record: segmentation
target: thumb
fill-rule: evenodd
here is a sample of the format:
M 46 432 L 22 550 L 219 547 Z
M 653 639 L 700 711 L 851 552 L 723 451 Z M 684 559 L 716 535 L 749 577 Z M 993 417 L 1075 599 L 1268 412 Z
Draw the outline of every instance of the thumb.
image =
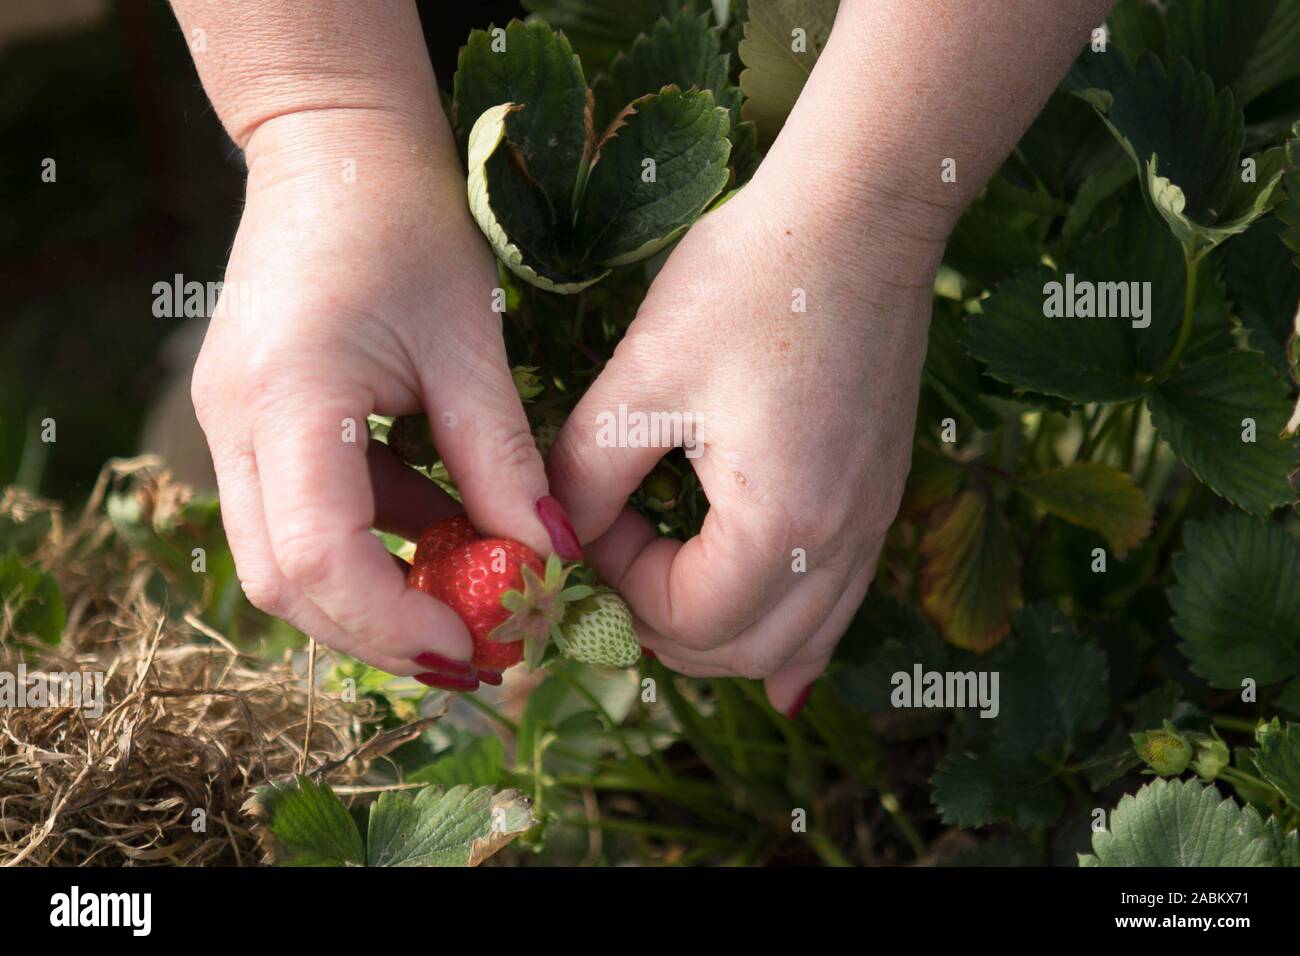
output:
M 442 374 L 424 386 L 425 404 L 434 444 L 462 496 L 462 504 L 473 525 L 483 534 L 517 539 L 544 556 L 554 552 L 567 561 L 581 558 L 580 545 L 566 514 L 549 492 L 546 472 L 509 370 L 504 347 L 499 345 L 494 354 L 480 361 L 458 365 L 452 375 Z

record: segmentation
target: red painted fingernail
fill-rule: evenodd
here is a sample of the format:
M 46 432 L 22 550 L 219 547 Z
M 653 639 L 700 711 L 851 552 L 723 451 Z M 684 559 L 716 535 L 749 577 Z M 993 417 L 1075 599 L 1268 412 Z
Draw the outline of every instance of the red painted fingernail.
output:
M 478 669 L 477 676 L 483 683 L 495 686 L 501 685 L 503 681 L 503 677 L 501 672 L 489 669 Z
M 642 656 L 650 660 L 658 660 L 657 656 L 651 649 L 644 647 L 642 649 Z
M 473 691 L 479 688 L 479 679 L 474 676 L 463 677 L 432 672 L 414 675 L 414 679 L 427 686 L 454 691 Z
M 581 560 L 583 555 L 580 543 L 564 508 L 556 498 L 548 495 L 538 499 L 535 505 L 538 516 L 550 536 L 555 551 L 563 560 Z
M 471 675 L 473 671 L 473 665 L 467 661 L 458 661 L 433 652 L 426 652 L 418 655 L 413 659 L 415 663 L 433 670 L 454 674 Z
M 787 710 L 785 714 L 786 718 L 792 721 L 796 719 L 806 703 L 814 686 L 810 683 L 799 695 Z

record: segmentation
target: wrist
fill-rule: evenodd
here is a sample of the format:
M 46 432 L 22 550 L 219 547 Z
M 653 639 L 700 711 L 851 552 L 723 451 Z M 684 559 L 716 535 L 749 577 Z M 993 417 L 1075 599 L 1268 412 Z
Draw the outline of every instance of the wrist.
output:
M 406 203 L 430 202 L 453 209 L 465 206 L 465 182 L 449 127 L 443 116 L 427 117 L 378 107 L 298 111 L 267 119 L 252 132 L 245 152 L 249 173 L 249 197 L 264 192 L 299 194 L 321 205 L 334 197 L 358 196 L 370 200 L 382 195 L 403 196 Z

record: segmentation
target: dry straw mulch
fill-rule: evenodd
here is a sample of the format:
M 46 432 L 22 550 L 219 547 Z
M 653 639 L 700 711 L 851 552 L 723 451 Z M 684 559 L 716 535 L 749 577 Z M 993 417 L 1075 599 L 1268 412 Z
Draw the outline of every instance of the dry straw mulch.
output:
M 144 515 L 161 527 L 190 497 L 152 458 L 110 462 L 80 517 L 66 522 L 58 506 L 10 488 L 0 501 L 0 519 L 49 522 L 34 558 L 60 582 L 69 616 L 57 648 L 14 639 L 6 606 L 0 625 L 0 672 L 74 672 L 101 672 L 104 676 L 103 712 L 96 718 L 77 706 L 0 707 L 0 865 L 249 865 L 259 861 L 259 838 L 241 808 L 256 786 L 309 769 L 330 769 L 344 783 L 359 778 L 364 761 L 347 759 L 361 751 L 366 719 L 336 698 L 309 694 L 303 666 L 296 673 L 289 659 L 271 663 L 238 648 L 199 618 L 200 608 L 161 607 L 145 585 L 160 572 L 156 564 L 121 540 L 104 513 L 105 496 L 114 491 L 137 495 Z

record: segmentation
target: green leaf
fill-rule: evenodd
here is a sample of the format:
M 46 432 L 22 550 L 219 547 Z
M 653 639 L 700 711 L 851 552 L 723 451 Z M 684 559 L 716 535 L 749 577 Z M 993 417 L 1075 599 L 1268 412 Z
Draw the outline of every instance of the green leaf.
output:
M 1284 176 L 1285 198 L 1278 208 L 1277 215 L 1286 227 L 1281 233 L 1282 242 L 1290 249 L 1298 254 L 1293 263 L 1300 269 L 1300 120 L 1292 128 L 1290 137 L 1285 147 L 1286 165 Z M 1294 365 L 1295 357 L 1293 352 L 1292 357 Z
M 1210 488 L 1245 511 L 1262 516 L 1296 499 L 1289 477 L 1297 468 L 1297 454 L 1290 440 L 1281 437 L 1291 411 L 1288 390 L 1260 353 L 1236 351 L 1205 356 L 1182 367 L 1150 396 L 1149 404 L 1153 425 L 1179 458 Z M 1247 418 L 1255 423 L 1254 441 L 1243 441 Z
M 553 28 L 564 31 L 581 54 L 583 62 L 590 68 L 610 60 L 615 54 L 624 50 L 641 34 L 649 32 L 660 17 L 672 17 L 679 8 L 695 10 L 700 4 L 691 0 L 524 0 L 523 5 L 529 11 L 541 15 Z
M 1230 798 L 1223 798 L 1216 789 L 1193 780 L 1158 779 L 1142 787 L 1135 795 L 1125 795 L 1111 814 L 1108 828 L 1092 836 L 1093 855 L 1081 855 L 1079 861 L 1083 866 L 1200 867 L 1276 865 L 1276 857 L 1259 814 L 1251 808 L 1243 809 Z
M 1243 106 L 1268 90 L 1300 74 L 1300 6 L 1292 0 L 1253 0 L 1249 4 L 1229 0 L 1182 0 L 1169 6 L 1166 13 L 1167 63 L 1185 56 L 1196 68 L 1209 74 L 1216 86 L 1231 88 L 1236 100 Z
M 1016 275 L 1000 284 L 989 298 L 981 303 L 981 313 L 968 317 L 962 341 L 971 355 L 985 364 L 990 375 L 1015 387 L 1080 402 L 1124 402 L 1143 396 L 1153 372 L 1173 346 L 1181 323 L 1185 265 L 1180 247 L 1160 224 L 1131 203 L 1118 223 L 1067 254 L 1058 272 L 1043 266 Z M 1138 318 L 1134 290 L 1141 296 L 1147 316 Z M 1101 312 L 1104 306 L 1106 317 L 1079 317 L 1081 311 Z M 1211 294 L 1211 283 L 1203 283 L 1203 297 Z
M 967 489 L 936 517 L 919 545 L 925 561 L 919 578 L 923 609 L 953 645 L 972 650 L 987 650 L 1001 641 L 1010 628 L 1010 613 L 1021 604 L 1018 555 L 1004 520 L 985 492 Z
M 62 590 L 52 575 L 37 568 L 25 565 L 16 550 L 10 550 L 0 558 L 0 601 L 10 626 L 5 629 L 17 637 L 34 637 L 48 645 L 58 645 L 67 619 Z M 0 639 L 7 635 L 0 632 Z
M 1295 829 L 1284 831 L 1281 824 L 1276 817 L 1271 817 L 1266 821 L 1265 834 L 1270 846 L 1271 854 L 1279 867 L 1300 867 L 1300 832 Z
M 1021 139 L 1017 151 L 1037 179 L 1058 199 L 1071 199 L 1089 179 L 1115 168 L 1122 168 L 1131 175 L 1131 163 L 1094 110 L 1078 97 L 1058 92 L 1052 96 Z
M 1300 544 L 1281 528 L 1235 512 L 1188 524 L 1183 535 L 1184 550 L 1174 556 L 1172 564 L 1177 584 L 1168 591 L 1168 601 L 1174 612 L 1173 627 L 1183 640 L 1178 649 L 1190 659 L 1192 671 L 1216 688 L 1241 689 L 1243 679 L 1249 678 L 1259 685 L 1273 684 L 1300 674 L 1300 591 L 1294 584 L 1300 577 Z
M 1013 486 L 1048 512 L 1071 523 L 1102 534 L 1116 554 L 1122 557 L 1145 538 L 1151 527 L 1152 511 L 1143 494 L 1128 473 L 1099 462 L 1082 462 L 1038 474 L 1019 477 Z
M 666 86 L 710 91 L 719 101 L 729 84 L 728 56 L 721 52 L 720 34 L 710 26 L 711 14 L 692 15 L 683 10 L 670 20 L 659 19 L 649 32 L 638 37 L 628 52 L 618 54 L 606 72 L 593 83 L 595 129 L 604 130 L 627 104 L 645 95 L 658 92 Z
M 745 67 L 740 77 L 740 86 L 746 97 L 741 116 L 755 123 L 764 149 L 775 139 L 794 105 L 830 34 L 838 7 L 838 0 L 750 0 L 739 55 Z
M 476 737 L 466 746 L 452 753 L 441 756 L 433 762 L 406 776 L 407 782 L 432 784 L 448 787 L 459 785 L 467 785 L 477 787 L 495 785 L 500 782 L 505 760 L 504 747 L 497 736 Z
M 1124 706 L 1133 716 L 1126 726 L 1116 725 L 1104 742 L 1077 766 L 1083 773 L 1090 789 L 1096 792 L 1114 782 L 1141 763 L 1133 745 L 1131 733 L 1147 728 L 1160 726 L 1167 720 L 1174 720 L 1183 689 L 1176 683 L 1166 682 Z
M 980 430 L 991 431 L 1000 424 L 1000 419 L 985 400 L 984 391 L 986 383 L 979 366 L 969 357 L 961 346 L 962 324 L 958 319 L 941 316 L 937 311 L 931 320 L 923 376 L 924 384 L 934 390 L 961 422 L 970 421 Z M 950 461 L 951 466 L 960 471 L 960 465 Z
M 688 228 L 722 190 L 728 180 L 728 116 L 708 91 L 682 92 L 672 87 L 632 102 L 597 145 L 579 215 L 576 242 L 584 260 L 614 266 L 640 261 L 662 248 Z
M 1260 221 L 1244 234 L 1229 241 L 1223 247 L 1224 278 L 1230 295 L 1248 332 L 1251 347 L 1263 353 L 1280 376 L 1296 381 L 1290 344 L 1295 332 L 1297 313 L 1300 308 L 1300 269 L 1295 269 L 1281 240 L 1283 223 L 1275 217 Z
M 522 279 L 540 288 L 561 293 L 577 292 L 604 277 L 609 270 L 565 271 L 554 250 L 554 225 L 546 198 L 513 159 L 505 136 L 507 116 L 521 108 L 512 103 L 504 103 L 484 111 L 475 124 L 469 138 L 467 187 L 471 212 L 497 255 L 508 268 Z
M 1137 165 L 1144 194 L 1191 256 L 1196 259 L 1230 236 L 1240 233 L 1271 207 L 1282 172 L 1282 154 L 1277 150 L 1255 157 L 1255 180 L 1244 183 L 1240 152 L 1244 141 L 1244 118 L 1230 91 L 1216 92 L 1214 82 L 1206 74 L 1197 74 L 1185 59 L 1169 71 L 1152 53 L 1142 54 L 1129 81 L 1111 92 L 1113 99 L 1108 106 L 1093 99 L 1108 125 Z
M 872 713 L 893 711 L 890 698 L 894 688 L 891 677 L 898 672 L 911 673 L 913 666 L 919 663 L 926 672 L 948 670 L 949 649 L 935 629 L 915 608 L 873 591 L 869 593 L 837 647 L 831 682 L 845 703 L 858 710 Z
M 1044 751 L 1070 751 L 1083 735 L 1097 728 L 1106 716 L 1109 702 L 1107 666 L 1104 652 L 1078 635 L 1071 623 L 1052 608 L 1037 605 L 1017 612 L 1013 626 L 1015 636 L 1002 646 L 988 666 L 1000 672 L 1000 712 L 996 722 L 996 747 L 1019 755 Z
M 436 787 L 427 787 L 416 792 L 392 791 L 382 793 L 370 813 L 368 832 L 368 866 L 427 866 L 454 867 L 477 866 L 535 823 L 529 801 L 517 791 L 507 790 L 496 793 L 489 787 L 457 786 L 445 791 Z
M 274 837 L 277 863 L 288 866 L 365 866 L 365 851 L 360 834 L 352 818 L 328 785 L 300 776 L 296 780 L 276 783 L 259 789 L 253 798 L 252 807 Z
M 979 827 L 1005 821 L 1023 829 L 1046 826 L 1054 822 L 1064 810 L 1064 796 L 1050 769 L 1030 759 L 963 752 L 945 754 L 931 780 L 933 790 L 930 801 L 939 809 L 944 823 L 964 828 Z
M 586 83 L 581 66 L 567 39 L 540 21 L 526 23 L 515 20 L 504 29 L 505 51 L 493 51 L 493 34 L 483 30 L 474 30 L 460 52 L 454 83 L 454 117 L 462 143 L 467 143 L 474 126 L 485 111 L 503 104 L 517 104 L 522 108 L 508 112 L 503 134 L 517 150 L 519 162 L 549 203 L 555 224 L 567 223 L 574 207 L 574 195 L 590 141 Z
M 1261 775 L 1278 790 L 1293 808 L 1300 810 L 1300 724 L 1288 723 L 1284 726 L 1275 717 L 1270 723 L 1262 725 L 1255 733 L 1260 747 L 1253 751 L 1254 762 Z

